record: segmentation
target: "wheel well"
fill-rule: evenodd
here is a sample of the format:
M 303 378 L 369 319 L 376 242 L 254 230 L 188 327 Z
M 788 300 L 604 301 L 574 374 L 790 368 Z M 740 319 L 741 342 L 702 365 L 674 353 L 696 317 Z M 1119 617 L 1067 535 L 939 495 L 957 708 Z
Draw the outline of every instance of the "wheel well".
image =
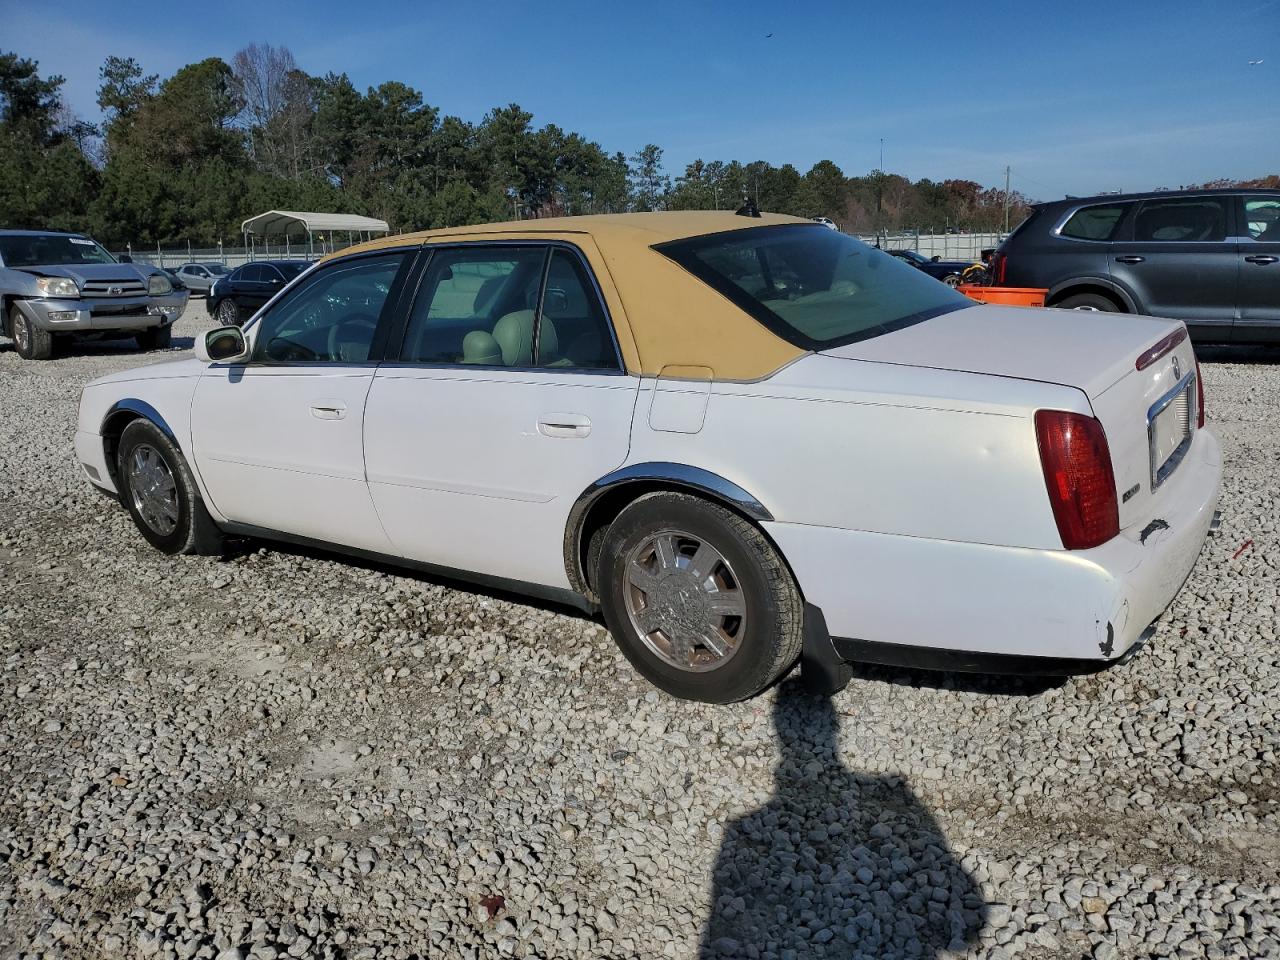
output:
M 760 527 L 759 522 L 731 500 L 717 496 L 699 488 L 665 480 L 636 480 L 615 486 L 600 494 L 591 504 L 575 532 L 572 527 L 566 531 L 566 558 L 571 560 L 568 572 L 571 585 L 594 603 L 599 601 L 592 579 L 594 574 L 589 565 L 588 560 L 594 538 L 601 536 L 628 505 L 646 494 L 664 492 L 684 494 L 715 504 L 736 514 L 755 526 L 769 542 L 787 567 L 803 598 L 803 592 L 785 556 L 769 534 Z
M 1051 299 L 1047 302 L 1046 306 L 1054 306 L 1069 297 L 1082 294 L 1091 294 L 1100 296 L 1112 302 L 1116 307 L 1118 312 L 1129 312 L 1127 307 L 1122 298 L 1113 291 L 1103 286 L 1092 284 L 1081 284 L 1069 287 L 1054 294 Z
M 119 490 L 119 481 L 117 465 L 119 442 L 126 427 L 135 420 L 144 419 L 140 414 L 129 410 L 121 410 L 111 415 L 103 425 L 102 434 L 106 464 L 113 483 Z

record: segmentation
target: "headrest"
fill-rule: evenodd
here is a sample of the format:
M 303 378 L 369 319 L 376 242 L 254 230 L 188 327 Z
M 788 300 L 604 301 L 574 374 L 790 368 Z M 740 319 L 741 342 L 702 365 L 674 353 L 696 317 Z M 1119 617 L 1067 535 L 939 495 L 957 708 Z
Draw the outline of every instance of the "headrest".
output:
M 503 363 L 502 352 L 497 341 L 491 333 L 479 330 L 474 330 L 467 333 L 463 339 L 463 363 L 470 364 L 495 366 Z
M 507 314 L 498 320 L 493 329 L 493 336 L 500 348 L 503 365 L 527 367 L 533 365 L 532 346 L 535 312 L 531 310 L 522 310 Z M 558 355 L 559 347 L 556 331 L 550 320 L 544 317 L 542 323 L 540 353 L 544 359 Z

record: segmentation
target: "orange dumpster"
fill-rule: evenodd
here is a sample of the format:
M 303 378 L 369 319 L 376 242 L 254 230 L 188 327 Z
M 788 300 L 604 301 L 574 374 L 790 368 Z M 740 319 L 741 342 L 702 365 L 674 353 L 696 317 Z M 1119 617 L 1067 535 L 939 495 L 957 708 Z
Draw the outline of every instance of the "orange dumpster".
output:
M 986 286 L 971 284 L 962 284 L 956 288 L 970 298 L 983 303 L 1004 305 L 1044 307 L 1047 288 L 1029 288 Z

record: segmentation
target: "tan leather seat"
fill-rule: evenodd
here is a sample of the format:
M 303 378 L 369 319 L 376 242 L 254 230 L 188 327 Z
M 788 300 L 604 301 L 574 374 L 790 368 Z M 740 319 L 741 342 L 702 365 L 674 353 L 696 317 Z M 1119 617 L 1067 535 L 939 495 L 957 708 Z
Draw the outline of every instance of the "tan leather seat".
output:
M 467 333 L 463 340 L 463 363 L 476 365 L 497 366 L 503 364 L 503 356 L 498 342 L 491 333 L 480 330 L 474 330 Z
M 498 320 L 493 329 L 492 338 L 496 341 L 501 352 L 501 363 L 506 366 L 530 367 L 535 365 L 532 354 L 535 314 L 534 310 L 522 310 L 506 314 Z M 541 324 L 539 352 L 543 367 L 558 358 L 559 345 L 555 327 L 549 318 L 544 316 Z

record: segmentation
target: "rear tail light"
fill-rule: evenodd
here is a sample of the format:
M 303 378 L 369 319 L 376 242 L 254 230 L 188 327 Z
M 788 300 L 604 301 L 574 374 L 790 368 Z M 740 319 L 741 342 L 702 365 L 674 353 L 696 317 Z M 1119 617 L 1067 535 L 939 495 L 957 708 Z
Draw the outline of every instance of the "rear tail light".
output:
M 1119 533 L 1118 503 L 1109 446 L 1101 423 L 1095 418 L 1064 411 L 1042 410 L 1035 414 L 1037 439 L 1046 486 L 1060 536 L 1066 549 L 1088 549 L 1108 541 Z
M 997 252 L 993 257 L 992 268 L 992 285 L 1002 286 L 1006 283 L 1008 256 L 1005 254 Z
M 1197 428 L 1203 428 L 1205 425 L 1205 398 L 1200 364 L 1197 357 L 1195 363 L 1196 363 L 1197 405 Z
M 1170 352 L 1187 338 L 1187 330 L 1185 326 L 1180 326 L 1177 330 L 1163 338 L 1147 350 L 1138 356 L 1135 362 L 1135 369 L 1140 372 Z

